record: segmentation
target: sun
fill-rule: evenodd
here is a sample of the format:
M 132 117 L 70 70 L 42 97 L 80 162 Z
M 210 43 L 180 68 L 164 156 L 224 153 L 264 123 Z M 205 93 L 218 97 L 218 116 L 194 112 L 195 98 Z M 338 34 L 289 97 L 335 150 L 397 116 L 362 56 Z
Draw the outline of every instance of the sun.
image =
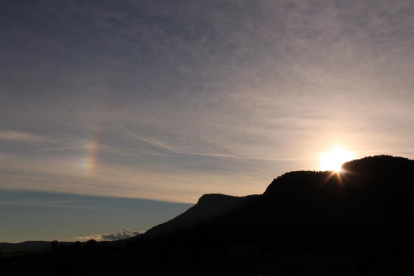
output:
M 319 159 L 320 161 L 320 170 L 323 171 L 330 171 L 339 172 L 341 169 L 342 164 L 355 158 L 351 151 L 347 151 L 343 149 L 340 148 L 330 149 L 329 151 L 322 154 Z

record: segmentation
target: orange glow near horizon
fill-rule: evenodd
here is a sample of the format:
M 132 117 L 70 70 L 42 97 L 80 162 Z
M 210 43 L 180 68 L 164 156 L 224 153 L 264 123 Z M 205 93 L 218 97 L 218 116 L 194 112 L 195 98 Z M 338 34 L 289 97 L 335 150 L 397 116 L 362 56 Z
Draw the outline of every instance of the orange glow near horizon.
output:
M 328 151 L 324 153 L 319 157 L 320 163 L 320 170 L 323 171 L 330 171 L 339 172 L 341 169 L 342 164 L 346 162 L 354 159 L 354 155 L 351 151 L 347 151 L 343 149 L 339 148 L 335 148 Z

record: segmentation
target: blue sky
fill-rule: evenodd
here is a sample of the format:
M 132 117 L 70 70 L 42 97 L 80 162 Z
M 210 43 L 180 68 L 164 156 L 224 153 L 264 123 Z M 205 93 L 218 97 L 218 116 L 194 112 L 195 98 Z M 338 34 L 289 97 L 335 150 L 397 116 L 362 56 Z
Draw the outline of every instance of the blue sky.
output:
M 167 221 L 190 208 L 191 204 L 161 202 L 149 200 L 106 197 L 98 197 L 82 195 L 22 191 L 0 190 L 0 220 L 2 224 L 0 231 L 0 237 L 8 242 L 19 242 L 27 240 L 44 240 L 48 241 L 56 239 L 62 241 L 86 240 L 92 238 L 99 240 L 113 240 L 109 237 L 103 239 L 102 234 L 113 234 L 122 233 L 125 228 L 141 233 L 157 224 Z M 130 237 L 139 233 L 130 233 Z
M 0 101 L 0 188 L 7 194 L 12 191 L 17 198 L 35 192 L 65 196 L 92 196 L 96 198 L 129 198 L 192 204 L 204 193 L 221 193 L 239 195 L 262 193 L 273 178 L 287 171 L 319 169 L 318 155 L 334 147 L 341 147 L 354 152 L 355 157 L 379 154 L 388 154 L 414 158 L 412 139 L 414 130 L 413 64 L 414 51 L 414 3 L 410 1 L 86 1 L 5 1 L 0 2 Z M 137 217 L 143 225 L 107 225 L 103 228 L 62 237 L 82 236 L 119 231 L 127 227 L 135 231 L 147 230 L 149 223 Z M 17 240 L 10 232 L 0 235 L 0 241 Z M 11 213 L 20 211 L 16 205 L 0 205 Z M 63 217 L 71 210 L 61 207 Z

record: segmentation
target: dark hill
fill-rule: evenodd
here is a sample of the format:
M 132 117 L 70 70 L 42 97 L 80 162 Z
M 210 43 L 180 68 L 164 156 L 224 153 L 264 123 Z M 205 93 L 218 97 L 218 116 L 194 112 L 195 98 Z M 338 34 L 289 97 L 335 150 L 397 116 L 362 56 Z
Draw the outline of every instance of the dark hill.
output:
M 198 224 L 203 226 L 202 236 L 216 237 L 230 237 L 236 240 L 245 240 L 247 236 L 257 239 L 277 240 L 284 239 L 288 236 L 302 237 L 341 236 L 362 238 L 367 237 L 382 237 L 409 236 L 414 230 L 410 220 L 414 213 L 414 182 L 412 176 L 414 172 L 414 161 L 405 158 L 388 156 L 374 156 L 352 161 L 344 164 L 342 173 L 307 171 L 290 172 L 278 177 L 269 185 L 264 194 L 252 197 L 239 198 L 236 205 L 233 197 L 223 196 L 216 200 L 205 200 L 207 196 L 203 196 L 196 205 L 185 213 L 166 223 L 155 227 L 147 232 L 152 236 L 168 234 L 178 230 L 187 231 L 188 236 L 194 236 L 190 226 Z
M 145 233 L 145 237 L 153 237 L 171 234 L 179 230 L 189 228 L 196 227 L 197 225 L 215 217 L 222 215 L 240 207 L 248 203 L 259 195 L 252 195 L 244 197 L 237 197 L 220 194 L 204 194 L 199 200 L 197 204 L 182 214 L 171 220 L 162 224 L 156 226 L 152 228 Z
M 3 242 L 5 243 L 0 243 L 0 250 L 31 250 L 46 249 L 50 249 L 51 243 L 52 242 L 46 241 L 24 241 L 26 242 L 16 243 L 11 243 Z
M 414 212 L 414 184 L 412 177 L 414 170 L 414 161 L 404 158 L 388 156 L 375 156 L 352 161 L 343 165 L 344 171 L 340 173 L 308 171 L 289 172 L 274 179 L 262 195 L 240 197 L 212 194 L 202 196 L 196 205 L 170 221 L 156 226 L 138 237 L 79 248 L 71 246 L 60 248 L 56 251 L 44 251 L 34 254 L 17 255 L 9 257 L 5 251 L 0 258 L 0 271 L 5 275 L 78 275 L 87 273 L 104 275 L 126 273 L 137 275 L 233 275 L 241 276 L 256 275 L 335 275 L 354 276 L 377 275 L 414 275 L 414 240 L 412 236 L 414 229 L 411 222 Z

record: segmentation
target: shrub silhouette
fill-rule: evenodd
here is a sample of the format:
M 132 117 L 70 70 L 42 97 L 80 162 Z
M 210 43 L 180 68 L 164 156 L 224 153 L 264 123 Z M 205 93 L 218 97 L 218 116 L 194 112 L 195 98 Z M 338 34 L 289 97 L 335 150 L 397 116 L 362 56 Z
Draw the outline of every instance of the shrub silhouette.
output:
M 86 246 L 85 246 L 87 250 L 95 250 L 99 248 L 98 242 L 96 240 L 92 239 L 91 239 L 86 242 Z
M 55 240 L 51 242 L 51 249 L 52 251 L 56 251 L 58 250 L 59 242 L 56 240 Z

